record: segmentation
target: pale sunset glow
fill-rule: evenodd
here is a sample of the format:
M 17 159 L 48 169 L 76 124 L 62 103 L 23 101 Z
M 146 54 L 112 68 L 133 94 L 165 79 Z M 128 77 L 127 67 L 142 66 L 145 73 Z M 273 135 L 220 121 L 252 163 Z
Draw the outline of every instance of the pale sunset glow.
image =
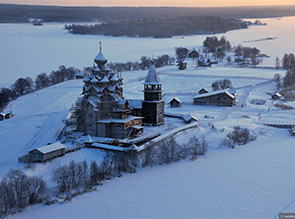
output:
M 0 3 L 14 4 L 37 5 L 46 5 L 69 6 L 101 6 L 105 7 L 114 6 L 160 6 L 185 7 L 212 7 L 235 6 L 256 6 L 279 5 L 295 5 L 294 0 L 265 0 L 261 1 L 253 0 L 196 0 L 106 0 L 47 0 L 0 0 Z

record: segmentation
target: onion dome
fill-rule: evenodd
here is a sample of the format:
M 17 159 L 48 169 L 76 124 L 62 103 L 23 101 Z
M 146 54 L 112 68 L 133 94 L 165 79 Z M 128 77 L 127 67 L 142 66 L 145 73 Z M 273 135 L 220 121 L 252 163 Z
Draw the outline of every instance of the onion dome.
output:
M 108 60 L 107 59 L 103 54 L 101 50 L 101 41 L 100 44 L 100 49 L 99 53 L 95 58 L 94 60 L 96 64 L 97 64 L 101 71 L 102 70 L 103 70 L 104 65 L 106 64 Z
M 154 85 L 161 84 L 161 82 L 156 71 L 156 69 L 153 63 L 152 64 L 149 70 L 144 83 L 146 85 Z

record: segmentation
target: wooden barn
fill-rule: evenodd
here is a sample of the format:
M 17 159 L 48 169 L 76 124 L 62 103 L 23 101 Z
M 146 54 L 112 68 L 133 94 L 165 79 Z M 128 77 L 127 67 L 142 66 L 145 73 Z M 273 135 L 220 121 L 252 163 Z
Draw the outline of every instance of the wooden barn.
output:
M 182 102 L 179 98 L 175 97 L 169 102 L 170 107 L 181 107 L 182 106 Z
M 220 90 L 209 93 L 200 94 L 193 98 L 195 106 L 196 105 L 203 105 L 222 106 L 231 106 L 235 105 L 235 99 L 236 99 L 235 95 L 231 94 L 228 89 L 226 90 Z
M 66 146 L 65 146 L 59 142 L 56 142 L 56 143 L 45 146 L 29 151 L 31 161 L 34 162 L 43 162 L 57 157 L 61 156 L 65 154 L 65 150 Z

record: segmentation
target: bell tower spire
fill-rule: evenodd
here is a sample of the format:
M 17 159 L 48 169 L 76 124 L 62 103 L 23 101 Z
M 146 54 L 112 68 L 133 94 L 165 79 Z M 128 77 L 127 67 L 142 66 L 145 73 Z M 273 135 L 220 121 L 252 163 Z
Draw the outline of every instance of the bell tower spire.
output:
M 142 113 L 145 118 L 144 123 L 155 125 L 160 125 L 164 124 L 164 102 L 162 99 L 162 84 L 159 78 L 153 61 L 152 64 L 149 70 L 144 83 L 144 100 L 142 103 Z

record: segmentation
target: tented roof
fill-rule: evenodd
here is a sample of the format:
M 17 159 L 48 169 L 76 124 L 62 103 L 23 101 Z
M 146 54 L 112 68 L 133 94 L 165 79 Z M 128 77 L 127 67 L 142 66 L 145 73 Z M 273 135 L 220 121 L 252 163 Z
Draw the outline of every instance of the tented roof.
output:
M 156 69 L 154 65 L 155 64 L 152 64 L 149 70 L 146 78 L 144 84 L 147 85 L 152 85 L 161 84 L 161 82 L 156 71 Z

